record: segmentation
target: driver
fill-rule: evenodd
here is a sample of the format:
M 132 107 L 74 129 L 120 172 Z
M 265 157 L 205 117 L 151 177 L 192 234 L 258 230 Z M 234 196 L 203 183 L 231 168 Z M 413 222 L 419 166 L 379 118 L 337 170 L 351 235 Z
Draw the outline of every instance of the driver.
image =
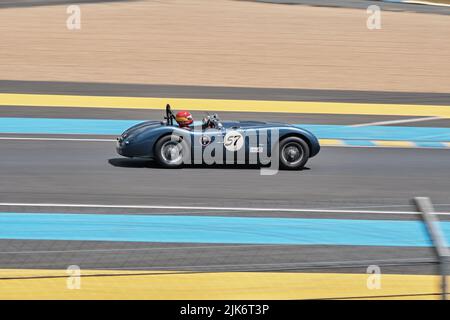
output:
M 179 111 L 176 115 L 175 119 L 178 124 L 180 128 L 188 129 L 189 131 L 190 127 L 189 127 L 193 122 L 193 118 L 191 113 L 187 111 Z
M 223 127 L 222 123 L 221 123 L 219 118 L 217 114 L 213 114 L 212 116 L 209 115 L 203 119 L 202 124 L 202 128 L 205 129 L 215 128 L 216 129 L 222 129 Z
M 202 127 L 203 129 L 207 129 L 214 128 L 214 124 L 213 121 L 212 121 L 210 116 L 209 115 L 203 119 L 202 123 Z

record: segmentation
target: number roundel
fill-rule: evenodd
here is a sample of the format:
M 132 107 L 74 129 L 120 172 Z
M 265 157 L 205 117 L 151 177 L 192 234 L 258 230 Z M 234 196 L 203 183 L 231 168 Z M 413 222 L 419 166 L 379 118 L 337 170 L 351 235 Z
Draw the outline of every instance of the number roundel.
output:
M 232 130 L 227 132 L 224 138 L 224 145 L 227 150 L 232 151 L 236 151 L 241 149 L 244 144 L 244 138 L 243 136 L 240 132 Z

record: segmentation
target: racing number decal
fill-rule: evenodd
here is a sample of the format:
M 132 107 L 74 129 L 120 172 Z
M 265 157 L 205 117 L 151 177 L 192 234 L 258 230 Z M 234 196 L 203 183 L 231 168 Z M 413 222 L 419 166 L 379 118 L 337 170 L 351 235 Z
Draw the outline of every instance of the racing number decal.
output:
M 244 139 L 242 134 L 240 132 L 232 130 L 227 132 L 224 138 L 224 145 L 227 150 L 232 151 L 236 151 L 241 149 L 244 143 Z

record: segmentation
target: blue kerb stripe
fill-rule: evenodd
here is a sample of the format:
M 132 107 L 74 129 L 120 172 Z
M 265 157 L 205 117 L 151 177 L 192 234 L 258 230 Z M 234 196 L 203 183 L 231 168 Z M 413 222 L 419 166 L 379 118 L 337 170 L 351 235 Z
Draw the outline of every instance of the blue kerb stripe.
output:
M 446 147 L 443 143 L 437 142 L 415 142 L 415 144 L 417 147 L 430 148 L 441 148 Z
M 128 128 L 145 120 L 114 120 L 92 119 L 64 119 L 42 118 L 0 118 L 0 133 L 35 134 L 81 134 L 104 135 L 119 135 Z M 304 128 L 312 132 L 320 139 L 383 140 L 396 140 L 430 142 L 446 142 L 450 141 L 450 128 L 408 127 L 377 126 L 359 127 L 351 127 L 340 125 L 325 125 L 299 124 L 295 126 Z
M 119 135 L 128 128 L 138 123 L 142 122 L 142 120 L 115 120 L 81 119 L 64 119 L 42 118 L 0 118 L 0 133 L 7 133 L 32 134 L 87 134 L 110 135 Z
M 375 143 L 372 142 L 368 140 L 343 140 L 343 142 L 345 145 L 354 146 L 365 146 L 363 147 L 370 146 L 375 146 Z
M 0 239 L 57 240 L 108 241 L 191 243 L 264 244 L 315 245 L 355 245 L 378 246 L 410 246 L 427 247 L 431 245 L 423 223 L 416 221 L 323 219 L 240 217 L 148 215 L 73 214 L 28 213 L 0 213 Z M 450 222 L 441 222 L 445 236 L 450 240 Z
M 301 125 L 296 125 L 310 131 L 320 138 L 333 139 L 372 140 L 392 140 L 415 141 L 443 142 L 450 141 L 450 128 L 417 127 L 376 126 L 354 127 L 339 125 L 320 125 L 305 124 Z

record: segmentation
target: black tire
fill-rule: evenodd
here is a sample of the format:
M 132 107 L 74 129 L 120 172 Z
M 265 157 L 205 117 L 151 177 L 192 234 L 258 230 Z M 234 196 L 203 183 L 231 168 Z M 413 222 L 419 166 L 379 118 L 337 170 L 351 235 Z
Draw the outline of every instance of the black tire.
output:
M 302 139 L 298 137 L 288 137 L 280 141 L 279 147 L 279 156 L 280 168 L 288 170 L 298 170 L 303 168 L 307 162 L 309 158 L 310 152 L 308 144 Z
M 160 165 L 166 168 L 179 168 L 183 166 L 184 160 L 188 155 L 189 149 L 187 143 L 180 137 L 175 137 L 172 135 L 168 135 L 160 138 L 156 143 L 154 149 L 154 154 L 157 161 Z M 168 152 L 168 150 L 174 150 L 174 152 Z M 177 148 L 178 150 L 170 149 L 172 148 Z

